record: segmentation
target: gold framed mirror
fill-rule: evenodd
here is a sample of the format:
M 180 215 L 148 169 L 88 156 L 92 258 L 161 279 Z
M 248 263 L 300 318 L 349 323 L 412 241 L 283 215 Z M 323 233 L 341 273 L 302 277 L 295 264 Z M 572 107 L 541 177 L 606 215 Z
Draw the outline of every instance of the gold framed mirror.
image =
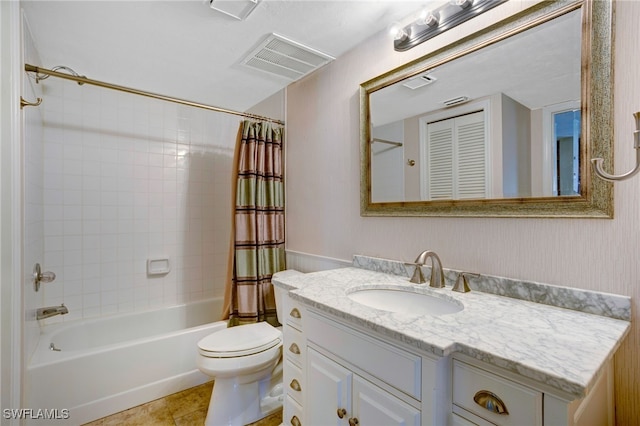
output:
M 361 216 L 537 217 L 613 218 L 613 185 L 595 177 L 590 167 L 590 158 L 603 157 L 606 169 L 613 170 L 613 45 L 613 1 L 545 1 L 461 40 L 361 84 L 360 91 Z

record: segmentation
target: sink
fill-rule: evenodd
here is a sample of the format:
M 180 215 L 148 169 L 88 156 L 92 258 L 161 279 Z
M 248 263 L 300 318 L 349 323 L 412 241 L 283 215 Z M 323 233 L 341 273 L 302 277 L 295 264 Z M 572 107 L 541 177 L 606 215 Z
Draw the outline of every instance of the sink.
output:
M 464 307 L 460 303 L 443 298 L 417 292 L 412 289 L 373 289 L 372 288 L 355 290 L 347 295 L 350 299 L 362 305 L 381 310 L 391 312 L 407 313 L 413 315 L 430 315 L 434 316 L 450 314 L 461 311 Z

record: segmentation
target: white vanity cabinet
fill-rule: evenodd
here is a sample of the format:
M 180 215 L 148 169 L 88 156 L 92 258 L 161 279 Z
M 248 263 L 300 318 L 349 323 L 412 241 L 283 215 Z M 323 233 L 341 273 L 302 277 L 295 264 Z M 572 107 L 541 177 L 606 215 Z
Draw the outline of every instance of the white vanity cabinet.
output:
M 438 358 L 399 344 L 392 344 L 386 339 L 348 325 L 339 320 L 310 308 L 304 311 L 304 338 L 296 337 L 302 328 L 300 320 L 288 321 L 285 326 L 285 386 L 287 390 L 284 419 L 284 425 L 334 425 L 338 426 L 375 425 L 390 425 L 521 426 L 550 426 L 613 425 L 612 365 L 611 361 L 585 398 L 577 400 L 570 396 L 521 376 L 460 354 Z M 290 353 L 289 347 L 296 339 L 301 348 L 300 355 Z M 296 379 L 301 386 L 301 391 L 291 384 Z
M 284 365 L 283 376 L 283 385 L 285 389 L 285 399 L 283 405 L 283 425 L 299 426 L 305 424 L 304 407 L 306 388 L 306 369 L 307 347 L 304 331 L 304 322 L 306 318 L 306 311 L 303 305 L 286 296 L 284 302 L 284 320 L 282 320 L 283 330 L 283 361 Z
M 354 263 L 366 265 L 368 269 L 354 267 L 303 274 L 283 274 L 274 281 L 282 288 L 288 289 L 284 316 L 284 425 L 300 426 L 401 424 L 428 426 L 514 425 L 521 426 L 614 426 L 615 408 L 613 393 L 613 356 L 630 329 L 631 300 L 625 296 L 568 290 L 559 291 L 545 284 L 527 283 L 533 294 L 549 294 L 556 305 L 536 302 L 537 296 L 507 297 L 476 291 L 462 294 L 445 289 L 432 289 L 407 283 L 407 277 L 378 271 L 404 268 L 403 263 L 369 258 L 357 258 Z M 385 290 L 392 289 L 454 299 L 465 308 L 451 315 L 438 317 L 374 309 L 349 297 L 353 292 L 378 287 Z M 498 288 L 506 283 L 497 280 Z

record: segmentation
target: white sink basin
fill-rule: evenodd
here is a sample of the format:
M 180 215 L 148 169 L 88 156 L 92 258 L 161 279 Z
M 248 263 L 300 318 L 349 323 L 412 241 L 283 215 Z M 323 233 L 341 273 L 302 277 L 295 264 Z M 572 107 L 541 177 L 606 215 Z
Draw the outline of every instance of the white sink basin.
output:
M 348 297 L 352 300 L 360 304 L 373 308 L 390 312 L 396 312 L 405 313 L 413 315 L 430 315 L 435 316 L 455 313 L 460 311 L 464 308 L 460 303 L 442 298 L 416 292 L 411 289 L 361 289 L 349 293 Z

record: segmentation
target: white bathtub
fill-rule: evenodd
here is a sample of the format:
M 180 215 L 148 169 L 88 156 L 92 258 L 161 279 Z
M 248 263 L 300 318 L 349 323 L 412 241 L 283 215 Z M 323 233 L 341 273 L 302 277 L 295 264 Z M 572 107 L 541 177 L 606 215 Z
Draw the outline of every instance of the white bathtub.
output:
M 69 417 L 53 423 L 78 425 L 205 382 L 211 378 L 198 371 L 196 364 L 197 342 L 206 335 L 226 327 L 226 322 L 219 320 L 223 302 L 221 297 L 157 310 L 47 326 L 27 367 L 25 401 L 24 407 L 32 409 L 47 409 L 68 410 Z M 52 342 L 59 351 L 49 350 Z M 42 420 L 34 420 L 32 424 L 42 424 Z

